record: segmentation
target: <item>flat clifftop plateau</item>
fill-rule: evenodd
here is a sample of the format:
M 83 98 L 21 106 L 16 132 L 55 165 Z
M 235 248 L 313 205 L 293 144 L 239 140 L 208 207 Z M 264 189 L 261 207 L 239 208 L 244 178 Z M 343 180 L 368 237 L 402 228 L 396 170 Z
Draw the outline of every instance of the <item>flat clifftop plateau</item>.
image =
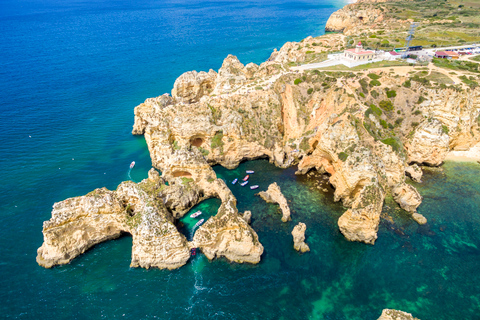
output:
M 390 196 L 418 223 L 427 223 L 428 213 L 420 214 L 417 210 L 421 205 L 422 197 L 408 179 L 421 182 L 422 166 L 440 166 L 451 151 L 468 151 L 480 141 L 480 90 L 475 84 L 475 62 L 467 71 L 457 66 L 454 74 L 431 64 L 420 69 L 412 66 L 347 71 L 293 70 L 298 64 L 322 61 L 329 52 L 341 50 L 352 44 L 351 33 L 382 28 L 394 34 L 411 21 L 398 18 L 404 7 L 419 0 L 405 2 L 393 1 L 383 2 L 363 1 L 350 5 L 333 15 L 327 27 L 346 33 L 307 38 L 299 42 L 289 42 L 273 52 L 267 61 L 259 65 L 252 63 L 245 65 L 232 55 L 227 57 L 218 71 L 199 72 L 191 71 L 182 74 L 175 82 L 171 92 L 147 100 L 135 108 L 133 134 L 144 135 L 154 167 L 162 172 L 161 177 L 153 168 L 149 173 L 149 178 L 139 183 L 123 182 L 115 191 L 97 189 L 82 197 L 68 199 L 53 205 L 52 218 L 43 225 L 44 244 L 38 249 L 37 263 L 45 267 L 67 263 L 97 243 L 129 233 L 133 236 L 132 266 L 176 269 L 188 261 L 191 248 L 198 247 L 210 260 L 220 256 L 236 262 L 259 263 L 263 252 L 261 240 L 247 222 L 256 212 L 238 213 L 235 198 L 226 184 L 218 178 L 210 166 L 219 164 L 227 168 L 235 168 L 241 161 L 266 157 L 279 168 L 297 166 L 297 174 L 305 174 L 313 170 L 326 177 L 334 188 L 334 201 L 341 201 L 346 209 L 338 221 L 339 230 L 348 240 L 375 244 L 385 197 Z M 198 228 L 191 243 L 178 231 L 174 223 L 196 204 L 210 197 L 218 197 L 222 203 L 217 213 Z M 423 8 L 438 0 L 431 0 L 417 5 Z M 286 222 L 288 206 L 282 206 Z M 285 198 L 275 200 L 286 205 Z M 459 79 L 468 79 L 462 84 L 458 84 Z
M 467 43 L 474 43 L 480 41 L 480 35 L 477 30 L 480 23 L 480 9 L 477 5 L 450 0 L 388 0 L 384 1 L 362 0 L 345 6 L 331 15 L 326 23 L 325 32 L 340 32 L 347 37 L 347 46 L 361 41 L 366 46 L 388 50 L 405 46 L 405 40 L 409 28 L 412 22 L 417 23 L 418 27 L 415 31 L 415 35 L 410 45 L 414 46 L 421 45 L 425 47 L 437 47 L 451 45 L 463 45 Z

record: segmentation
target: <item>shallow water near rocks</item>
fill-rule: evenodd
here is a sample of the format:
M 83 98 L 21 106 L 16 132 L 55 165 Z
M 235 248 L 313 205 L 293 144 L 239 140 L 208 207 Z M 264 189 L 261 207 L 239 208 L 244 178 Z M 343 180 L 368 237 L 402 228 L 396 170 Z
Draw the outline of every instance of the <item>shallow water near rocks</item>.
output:
M 316 178 L 294 176 L 295 169 L 280 170 L 264 160 L 244 162 L 234 171 L 215 166 L 218 176 L 226 180 L 237 198 L 239 211 L 252 210 L 252 224 L 266 250 L 259 265 L 233 264 L 221 259 L 210 262 L 200 253 L 185 266 L 173 271 L 129 268 L 132 240 L 127 236 L 98 245 L 66 265 L 46 270 L 35 263 L 36 250 L 42 243 L 42 222 L 50 218 L 53 203 L 69 197 L 83 195 L 98 187 L 116 188 L 121 181 L 131 179 L 137 182 L 146 177 L 151 164 L 145 140 L 131 135 L 134 107 L 146 99 L 170 91 L 176 78 L 184 71 L 218 69 L 228 53 L 236 54 L 243 63 L 265 61 L 274 48 L 309 35 L 321 35 L 327 17 L 344 3 L 309 1 L 172 1 L 132 3 L 128 1 L 21 1 L 3 1 L 0 5 L 0 84 L 1 100 L 0 142 L 2 177 L 0 188 L 0 257 L 0 311 L 2 318 L 31 319 L 92 319 L 107 318 L 150 319 L 377 319 L 382 308 L 395 308 L 407 311 L 422 319 L 474 319 L 480 307 L 478 266 L 479 256 L 479 165 L 446 163 L 442 170 L 427 170 L 422 184 L 414 184 L 425 198 L 419 210 L 430 222 L 421 228 L 392 202 L 385 210 L 395 223 L 382 221 L 376 246 L 347 242 L 338 231 L 337 219 L 345 210 L 340 203 L 333 203 L 332 189 L 325 183 L 318 189 Z M 275 181 L 280 185 L 292 209 L 292 222 L 283 223 L 277 206 L 267 203 L 254 195 Z M 306 240 L 312 251 L 302 255 L 293 250 L 291 231 L 299 220 L 307 225 Z M 231 179 L 243 177 L 248 169 L 256 170 L 249 183 L 261 186 L 255 190 L 230 185 Z M 215 213 L 219 205 L 218 199 L 208 199 L 189 211 L 203 210 L 206 217 Z M 194 222 L 185 217 L 182 221 L 187 235 Z M 136 160 L 136 166 L 129 172 L 129 164 Z

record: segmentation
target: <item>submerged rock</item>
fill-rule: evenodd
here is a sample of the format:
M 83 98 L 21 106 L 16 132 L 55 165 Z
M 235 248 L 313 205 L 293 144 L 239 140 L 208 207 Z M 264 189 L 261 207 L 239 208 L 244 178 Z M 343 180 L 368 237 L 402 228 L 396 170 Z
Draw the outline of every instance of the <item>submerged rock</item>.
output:
M 412 314 L 402 311 L 391 309 L 383 309 L 381 316 L 376 320 L 420 320 L 420 319 L 413 317 Z
M 290 209 L 288 205 L 287 201 L 285 197 L 282 193 L 280 188 L 276 182 L 270 184 L 267 191 L 262 191 L 257 194 L 268 203 L 275 203 L 279 204 L 282 211 L 282 221 L 285 222 L 291 220 L 290 215 Z
M 294 244 L 294 249 L 303 253 L 309 251 L 310 251 L 310 249 L 308 245 L 304 242 L 305 240 L 305 236 L 306 226 L 305 224 L 300 222 L 296 225 L 292 231 L 292 233 Z

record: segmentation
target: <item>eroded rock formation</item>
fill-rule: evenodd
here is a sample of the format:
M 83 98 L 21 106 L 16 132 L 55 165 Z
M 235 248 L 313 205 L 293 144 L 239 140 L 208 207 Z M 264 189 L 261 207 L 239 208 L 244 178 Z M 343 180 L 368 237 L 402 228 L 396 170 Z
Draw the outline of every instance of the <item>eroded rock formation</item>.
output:
M 179 233 L 173 222 L 173 218 L 161 200 L 155 196 L 154 190 L 161 187 L 153 181 L 146 179 L 138 184 L 129 181 L 121 183 L 116 191 L 110 191 L 104 188 L 95 190 L 85 196 L 67 199 L 54 205 L 51 219 L 45 222 L 43 227 L 44 241 L 43 245 L 38 249 L 37 262 L 41 265 L 48 268 L 55 265 L 68 263 L 74 258 L 96 244 L 111 239 L 119 237 L 124 232 L 131 234 L 133 239 L 131 267 L 140 266 L 146 268 L 153 267 L 173 269 L 184 265 L 190 257 L 189 247 L 186 238 Z
M 377 319 L 380 320 L 419 320 L 419 319 L 412 316 L 412 314 L 403 311 L 391 309 L 383 309 L 381 316 Z
M 268 203 L 275 203 L 279 204 L 282 212 L 282 221 L 285 222 L 291 220 L 290 215 L 290 209 L 288 205 L 287 201 L 285 197 L 282 193 L 280 188 L 276 182 L 270 184 L 267 191 L 262 191 L 257 194 Z
M 151 170 L 148 179 L 138 184 L 124 182 L 114 191 L 99 189 L 85 196 L 65 200 L 54 205 L 51 219 L 44 223 L 44 242 L 38 253 L 37 261 L 44 266 L 66 263 L 95 244 L 119 236 L 123 231 L 133 235 L 132 266 L 174 268 L 188 261 L 188 247 L 197 246 L 210 258 L 223 256 L 237 262 L 258 262 L 263 251 L 257 235 L 247 222 L 252 215 L 237 213 L 236 200 L 225 183 L 217 178 L 211 166 L 218 163 L 227 168 L 235 168 L 243 160 L 266 158 L 281 168 L 298 165 L 298 175 L 316 170 L 329 176 L 329 183 L 335 188 L 334 201 L 341 201 L 347 209 L 338 221 L 339 229 L 348 240 L 375 244 L 384 197 L 391 193 L 402 208 L 408 211 L 417 222 L 425 223 L 426 219 L 415 211 L 422 199 L 413 186 L 405 184 L 406 173 L 419 183 L 422 174 L 417 164 L 440 166 L 450 150 L 468 150 L 480 141 L 480 89 L 434 88 L 412 81 L 410 86 L 402 85 L 410 78 L 375 70 L 375 77 L 381 80 L 374 86 L 369 84 L 371 79 L 360 72 L 326 73 L 318 70 L 303 72 L 291 69 L 292 64 L 314 60 L 317 54 L 343 48 L 346 35 L 332 34 L 320 37 L 309 37 L 300 42 L 290 42 L 272 53 L 269 60 L 259 65 L 251 63 L 244 65 L 234 56 L 228 55 L 218 72 L 186 72 L 175 81 L 172 93 L 149 99 L 135 108 L 135 121 L 132 133 L 145 135 L 153 166 L 162 172 L 161 176 Z M 349 34 L 366 29 L 382 28 L 386 22 L 384 13 L 369 10 L 369 0 L 347 6 L 333 15 L 326 27 Z M 217 214 L 199 227 L 191 244 L 175 229 L 174 220 L 180 218 L 195 204 L 209 197 L 218 197 L 223 202 Z M 285 209 L 282 220 L 289 219 Z
M 309 251 L 310 251 L 310 249 L 308 245 L 304 242 L 305 240 L 305 236 L 306 226 L 305 224 L 300 222 L 296 225 L 292 231 L 292 233 L 294 244 L 294 249 L 303 253 Z

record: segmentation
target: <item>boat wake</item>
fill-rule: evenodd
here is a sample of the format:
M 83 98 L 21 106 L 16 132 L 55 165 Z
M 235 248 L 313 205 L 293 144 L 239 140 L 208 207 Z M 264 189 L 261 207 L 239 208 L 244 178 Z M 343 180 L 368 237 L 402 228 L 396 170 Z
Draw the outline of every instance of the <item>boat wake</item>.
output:
M 129 180 L 133 181 L 132 177 L 131 176 L 131 172 L 132 168 L 129 168 L 128 172 L 128 176 Z

